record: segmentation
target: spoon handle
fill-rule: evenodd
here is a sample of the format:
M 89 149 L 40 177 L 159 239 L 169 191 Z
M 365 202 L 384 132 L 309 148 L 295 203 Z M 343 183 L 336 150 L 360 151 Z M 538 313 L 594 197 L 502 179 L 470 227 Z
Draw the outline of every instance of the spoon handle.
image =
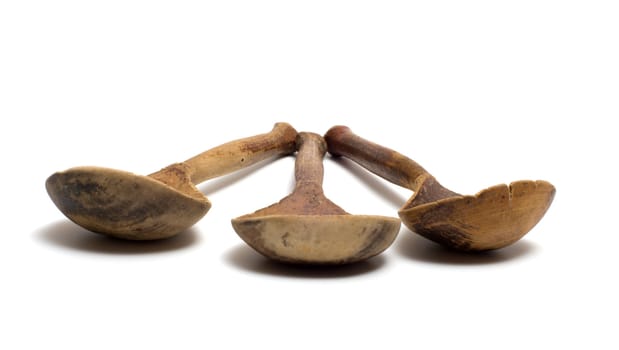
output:
M 323 159 L 327 149 L 325 141 L 320 135 L 308 132 L 300 132 L 297 137 L 296 141 L 297 153 L 295 164 L 295 171 L 296 189 L 306 186 L 311 186 L 322 191 L 322 187 L 324 172 Z
M 224 175 L 249 166 L 266 159 L 280 155 L 292 154 L 295 150 L 295 139 L 297 135 L 297 131 L 288 123 L 276 123 L 270 132 L 233 141 L 226 143 L 206 151 L 185 161 L 184 164 L 188 166 L 192 183 L 197 184 L 209 179 Z
M 344 156 L 359 164 L 368 170 L 385 179 L 395 184 L 412 190 L 416 192 L 425 180 L 432 177 L 423 167 L 411 159 L 395 151 L 362 138 L 354 133 L 347 126 L 334 126 L 325 134 L 324 138 L 327 143 L 329 153 L 333 156 Z

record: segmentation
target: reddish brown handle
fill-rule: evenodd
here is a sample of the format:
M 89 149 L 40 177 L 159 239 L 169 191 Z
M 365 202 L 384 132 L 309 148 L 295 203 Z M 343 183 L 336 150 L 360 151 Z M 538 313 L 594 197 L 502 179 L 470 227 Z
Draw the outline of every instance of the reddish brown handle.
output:
M 327 144 L 329 153 L 334 156 L 344 156 L 359 164 L 368 170 L 376 174 L 397 185 L 416 191 L 425 178 L 432 177 L 427 171 L 413 160 L 395 151 L 362 138 L 354 133 L 347 126 L 334 126 L 325 134 L 324 138 Z
M 320 135 L 308 132 L 300 132 L 297 137 L 296 142 L 297 152 L 297 158 L 295 162 L 295 173 L 296 187 L 311 185 L 322 188 L 324 172 L 323 159 L 327 149 L 325 141 Z

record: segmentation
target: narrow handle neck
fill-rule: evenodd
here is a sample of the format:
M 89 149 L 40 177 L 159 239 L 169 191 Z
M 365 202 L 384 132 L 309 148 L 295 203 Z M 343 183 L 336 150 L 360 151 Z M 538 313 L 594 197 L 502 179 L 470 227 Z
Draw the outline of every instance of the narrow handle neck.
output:
M 302 132 L 298 134 L 296 141 L 297 147 L 297 158 L 295 162 L 295 177 L 296 183 L 295 188 L 295 192 L 309 188 L 322 192 L 322 188 L 324 173 L 323 159 L 327 149 L 324 139 L 318 134 L 306 132 Z
M 334 126 L 326 133 L 324 137 L 327 143 L 329 153 L 334 156 L 344 156 L 352 160 L 377 175 L 397 185 L 410 189 L 417 192 L 426 179 L 433 177 L 421 166 L 411 159 L 395 151 L 362 138 L 354 133 L 346 126 Z
M 284 155 L 293 153 L 295 149 L 295 140 L 297 133 L 295 129 L 290 125 L 286 123 L 277 123 L 270 132 L 229 142 L 206 151 L 185 161 L 184 164 L 188 166 L 192 183 L 197 184 L 209 179 L 224 175 L 249 166 L 266 159 L 279 155 Z

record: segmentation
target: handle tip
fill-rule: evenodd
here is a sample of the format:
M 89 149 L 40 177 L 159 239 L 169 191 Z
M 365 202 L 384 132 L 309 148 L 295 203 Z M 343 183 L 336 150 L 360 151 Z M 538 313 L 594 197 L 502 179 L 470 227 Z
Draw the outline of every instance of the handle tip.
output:
M 346 135 L 353 134 L 350 128 L 346 126 L 342 125 L 337 125 L 332 127 L 325 133 L 324 138 L 326 140 L 328 151 L 333 157 L 338 157 L 342 155 L 336 151 L 336 144 L 342 140 Z
M 297 130 L 288 123 L 284 122 L 276 122 L 273 127 L 273 131 L 280 132 L 280 133 L 286 135 L 284 134 L 294 135 L 296 138 L 297 132 L 298 134 Z
M 306 143 L 311 143 L 316 144 L 321 154 L 326 153 L 327 149 L 327 145 L 323 137 L 315 133 L 309 132 L 299 132 L 297 135 L 295 143 L 296 143 L 296 147 L 297 151 Z

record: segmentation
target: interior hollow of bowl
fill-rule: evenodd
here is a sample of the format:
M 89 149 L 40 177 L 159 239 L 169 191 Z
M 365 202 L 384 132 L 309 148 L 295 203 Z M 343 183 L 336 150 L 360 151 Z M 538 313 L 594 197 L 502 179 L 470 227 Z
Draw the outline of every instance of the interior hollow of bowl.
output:
M 193 225 L 205 215 L 210 208 L 210 203 L 205 196 L 201 199 L 188 195 L 152 178 L 114 169 L 95 167 L 78 167 L 54 174 L 46 180 L 46 189 L 51 199 L 62 213 L 75 223 L 91 231 L 119 238 L 137 240 L 148 240 L 166 238 L 177 234 Z
M 399 232 L 401 222 L 396 218 L 377 216 L 355 215 L 270 215 L 262 217 L 245 216 L 232 220 L 232 225 L 239 236 L 254 249 L 268 258 L 287 263 L 308 264 L 345 264 L 365 260 L 381 253 L 391 245 Z

